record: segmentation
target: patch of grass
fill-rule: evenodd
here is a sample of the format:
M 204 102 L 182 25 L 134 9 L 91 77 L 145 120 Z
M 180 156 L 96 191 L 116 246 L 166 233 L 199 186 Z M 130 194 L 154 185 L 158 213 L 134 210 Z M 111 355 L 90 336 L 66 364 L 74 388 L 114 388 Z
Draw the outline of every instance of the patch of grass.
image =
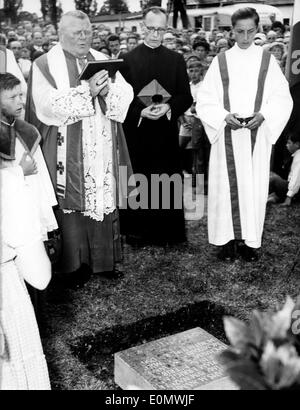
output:
M 105 330 L 119 326 L 131 325 L 146 318 L 162 315 L 175 311 L 194 302 L 207 301 L 221 305 L 238 317 L 247 319 L 253 309 L 272 310 L 281 305 L 287 294 L 295 297 L 299 294 L 300 280 L 299 239 L 300 230 L 299 226 L 300 206 L 294 206 L 288 209 L 274 207 L 268 210 L 266 219 L 261 257 L 257 263 L 245 263 L 239 260 L 231 264 L 223 263 L 216 259 L 216 248 L 207 244 L 206 219 L 188 222 L 188 242 L 181 246 L 164 248 L 147 246 L 136 250 L 128 245 L 124 244 L 124 257 L 126 275 L 122 281 L 113 281 L 94 276 L 83 289 L 75 291 L 61 289 L 54 280 L 50 286 L 46 314 L 47 322 L 43 340 L 45 352 L 49 366 L 52 388 L 61 390 L 78 389 L 109 389 L 113 387 L 107 376 L 106 363 L 99 363 L 99 369 L 91 371 L 74 355 L 70 348 L 73 342 L 84 336 L 94 337 Z

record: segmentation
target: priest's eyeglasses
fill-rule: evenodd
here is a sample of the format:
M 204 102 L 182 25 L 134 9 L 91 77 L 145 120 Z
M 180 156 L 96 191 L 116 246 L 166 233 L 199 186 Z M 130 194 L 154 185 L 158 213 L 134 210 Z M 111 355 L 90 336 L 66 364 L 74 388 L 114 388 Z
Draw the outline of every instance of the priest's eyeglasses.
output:
M 160 27 L 156 28 L 152 26 L 145 26 L 146 28 L 149 32 L 149 33 L 154 34 L 156 31 L 159 34 L 164 34 L 166 30 L 166 28 Z
M 80 30 L 82 31 L 77 31 L 73 33 L 74 37 L 78 38 L 87 37 L 91 36 L 92 35 L 92 31 L 90 30 Z

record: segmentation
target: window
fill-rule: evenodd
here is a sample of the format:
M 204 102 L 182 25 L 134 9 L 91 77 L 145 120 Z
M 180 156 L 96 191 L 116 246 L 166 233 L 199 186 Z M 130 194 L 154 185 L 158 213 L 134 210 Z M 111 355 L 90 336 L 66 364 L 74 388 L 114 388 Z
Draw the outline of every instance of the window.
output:
M 203 20 L 203 27 L 204 31 L 211 31 L 211 17 L 205 17 L 204 15 Z

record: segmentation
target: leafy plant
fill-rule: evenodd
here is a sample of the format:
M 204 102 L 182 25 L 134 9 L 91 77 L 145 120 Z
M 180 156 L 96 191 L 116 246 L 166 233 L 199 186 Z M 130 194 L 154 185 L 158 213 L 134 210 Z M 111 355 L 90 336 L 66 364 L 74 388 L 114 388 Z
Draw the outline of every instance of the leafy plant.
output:
M 289 296 L 283 308 L 277 312 L 273 313 L 254 311 L 248 324 L 238 319 L 231 317 L 224 317 L 224 326 L 226 334 L 231 346 L 221 354 L 221 359 L 225 366 L 227 371 L 231 378 L 241 389 L 248 390 L 300 390 L 300 296 L 295 304 Z

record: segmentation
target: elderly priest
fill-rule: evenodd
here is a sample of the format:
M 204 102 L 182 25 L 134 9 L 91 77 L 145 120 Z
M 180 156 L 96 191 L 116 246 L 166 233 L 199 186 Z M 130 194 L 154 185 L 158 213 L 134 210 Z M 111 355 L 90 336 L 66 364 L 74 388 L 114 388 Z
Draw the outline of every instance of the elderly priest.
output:
M 57 269 L 64 273 L 71 272 L 73 276 L 79 278 L 88 271 L 94 273 L 117 273 L 121 255 L 116 188 L 119 160 L 123 166 L 130 166 L 128 154 L 120 125 L 124 120 L 133 97 L 132 88 L 117 71 L 114 79 L 109 78 L 107 70 L 101 70 L 87 81 L 80 81 L 78 77 L 87 61 L 107 59 L 105 55 L 90 48 L 92 39 L 92 28 L 88 16 L 80 11 L 72 11 L 63 15 L 59 27 L 59 43 L 46 54 L 35 60 L 29 82 L 29 97 L 27 101 L 27 119 L 39 129 L 43 138 L 42 147 L 59 203 L 59 209 L 56 215 L 62 234 L 62 254 Z

